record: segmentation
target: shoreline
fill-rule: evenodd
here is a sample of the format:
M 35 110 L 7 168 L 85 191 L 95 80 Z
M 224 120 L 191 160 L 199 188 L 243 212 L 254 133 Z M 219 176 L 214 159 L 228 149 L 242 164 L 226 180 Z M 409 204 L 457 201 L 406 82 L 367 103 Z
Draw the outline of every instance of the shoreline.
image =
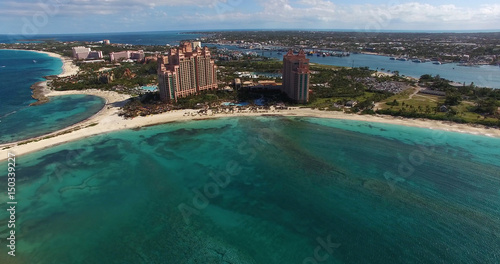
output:
M 82 94 L 98 96 L 106 100 L 105 106 L 96 114 L 88 119 L 74 125 L 52 133 L 30 139 L 0 145 L 0 152 L 6 152 L 0 156 L 0 161 L 7 160 L 7 151 L 20 156 L 70 142 L 94 136 L 122 130 L 142 128 L 174 122 L 205 120 L 228 117 L 283 116 L 307 117 L 337 119 L 380 123 L 454 132 L 500 138 L 500 130 L 481 126 L 474 126 L 443 121 L 420 119 L 411 119 L 382 115 L 367 115 L 347 114 L 340 112 L 315 110 L 308 108 L 301 108 L 289 110 L 270 111 L 255 113 L 234 113 L 211 115 L 197 115 L 198 110 L 176 110 L 156 115 L 126 119 L 118 115 L 121 107 L 131 96 L 109 91 L 93 90 L 79 91 L 50 91 L 47 95 L 48 97 L 73 94 Z
M 0 152 L 6 152 L 0 156 L 0 161 L 6 160 L 6 153 L 10 152 L 16 155 L 23 155 L 70 142 L 102 134 L 129 129 L 135 129 L 175 122 L 204 120 L 227 117 L 283 116 L 288 116 L 322 118 L 349 120 L 365 122 L 371 122 L 439 130 L 500 138 L 500 130 L 479 125 L 460 124 L 444 121 L 421 119 L 413 119 L 381 115 L 367 115 L 347 114 L 340 112 L 313 110 L 309 108 L 301 108 L 290 110 L 269 111 L 257 113 L 238 113 L 210 115 L 198 115 L 196 110 L 176 110 L 156 115 L 128 119 L 118 116 L 120 109 L 131 96 L 115 92 L 92 89 L 87 90 L 59 91 L 50 90 L 47 85 L 48 80 L 33 84 L 37 87 L 36 92 L 49 100 L 50 97 L 77 94 L 98 96 L 105 100 L 105 105 L 99 112 L 85 120 L 73 125 L 57 131 L 37 137 L 9 143 L 0 144 Z M 57 76 L 61 77 L 70 76 L 78 73 L 79 68 L 73 64 L 72 60 L 55 53 L 30 50 L 41 53 L 63 60 L 63 72 Z M 382 71 L 377 74 L 384 74 Z
M 72 59 L 70 57 L 66 57 L 53 52 L 35 50 L 17 49 L 0 49 L 0 50 L 17 51 L 24 51 L 40 53 L 45 54 L 51 57 L 56 58 L 61 60 L 63 64 L 61 68 L 62 68 L 62 72 L 56 76 L 61 77 L 65 77 L 77 74 L 80 70 L 79 67 L 74 64 Z
M 45 54 L 51 57 L 56 58 L 61 60 L 63 64 L 62 67 L 62 72 L 56 76 L 60 77 L 66 77 L 78 74 L 79 70 L 80 70 L 79 67 L 74 64 L 72 59 L 70 57 L 66 57 L 52 52 L 33 50 L 25 50 L 28 51 L 35 52 Z
M 55 76 L 60 77 L 66 77 L 78 74 L 80 68 L 74 64 L 72 59 L 68 57 L 65 57 L 56 53 L 43 51 L 29 50 L 28 51 L 40 53 L 45 54 L 51 57 L 56 58 L 61 60 L 63 64 L 61 68 L 62 68 L 62 72 Z M 49 96 L 47 96 L 48 88 L 48 83 L 49 79 L 47 79 L 48 75 L 43 77 L 47 80 L 33 84 L 30 88 L 32 91 L 32 98 L 38 101 L 29 105 L 32 106 L 44 104 L 49 102 L 50 100 Z
M 45 54 L 53 58 L 60 59 L 63 65 L 61 67 L 62 72 L 58 75 L 54 75 L 44 76 L 45 80 L 37 82 L 31 85 L 30 88 L 32 91 L 32 98 L 37 101 L 29 105 L 34 106 L 44 104 L 50 101 L 50 100 L 46 95 L 48 88 L 48 82 L 50 79 L 46 78 L 52 76 L 62 77 L 66 77 L 78 74 L 80 68 L 74 64 L 72 58 L 63 56 L 56 53 L 51 52 L 34 50 L 14 49 L 2 49 L 5 50 L 15 50 L 33 52 L 38 53 Z

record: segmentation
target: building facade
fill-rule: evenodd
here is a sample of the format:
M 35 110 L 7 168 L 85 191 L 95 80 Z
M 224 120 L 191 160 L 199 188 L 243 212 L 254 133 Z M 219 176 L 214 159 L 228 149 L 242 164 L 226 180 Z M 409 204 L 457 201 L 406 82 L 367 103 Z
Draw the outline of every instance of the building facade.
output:
M 73 58 L 77 60 L 96 59 L 101 59 L 103 58 L 103 54 L 102 51 L 93 51 L 89 48 L 88 48 L 80 46 L 78 47 L 74 47 L 72 48 L 73 54 Z
M 143 50 L 138 50 L 140 51 L 128 51 L 114 52 L 110 53 L 110 59 L 112 62 L 115 61 L 131 59 L 131 60 L 142 61 L 145 57 Z
M 215 62 L 211 58 L 210 50 L 206 47 L 203 48 L 199 47 L 193 48 L 191 43 L 186 42 L 181 44 L 179 48 L 175 49 L 171 49 L 168 56 L 158 56 L 158 76 L 160 96 L 164 102 L 175 101 L 179 98 L 199 93 L 205 90 L 214 90 L 218 88 L 217 79 L 217 74 Z
M 309 64 L 309 59 L 307 59 L 305 54 L 303 50 L 300 50 L 296 56 L 291 49 L 283 58 L 283 82 L 282 91 L 287 94 L 288 97 L 295 101 L 299 103 L 307 103 L 309 99 L 309 79 L 310 75 Z

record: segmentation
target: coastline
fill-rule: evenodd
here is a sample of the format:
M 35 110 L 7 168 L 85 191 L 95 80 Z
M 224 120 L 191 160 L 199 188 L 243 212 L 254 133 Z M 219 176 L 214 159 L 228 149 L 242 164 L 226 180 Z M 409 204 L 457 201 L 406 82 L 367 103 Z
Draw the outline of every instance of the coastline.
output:
M 77 74 L 79 71 L 79 67 L 74 64 L 72 59 L 68 57 L 63 56 L 56 53 L 44 51 L 35 50 L 17 49 L 0 49 L 1 50 L 9 50 L 26 51 L 40 53 L 45 54 L 51 57 L 56 58 L 61 60 L 63 64 L 62 67 L 62 72 L 56 76 L 60 77 L 65 77 Z
M 25 50 L 28 51 L 35 52 L 45 54 L 51 57 L 60 59 L 63 63 L 62 68 L 62 73 L 61 73 L 56 76 L 61 77 L 65 77 L 74 75 L 78 74 L 79 70 L 79 67 L 74 64 L 72 59 L 68 57 L 63 56 L 56 53 L 44 51 L 32 50 Z
M 68 57 L 63 56 L 56 53 L 44 51 L 32 50 L 20 50 L 23 51 L 34 52 L 48 55 L 48 56 L 59 59 L 61 60 L 63 64 L 61 68 L 62 72 L 55 76 L 60 77 L 66 77 L 78 74 L 80 68 L 74 64 L 72 59 Z M 40 105 L 49 102 L 50 99 L 46 96 L 48 84 L 49 79 L 46 78 L 46 80 L 34 83 L 29 87 L 32 91 L 32 98 L 38 101 L 29 105 L 31 106 Z M 19 50 L 17 49 L 3 49 L 6 50 Z
M 416 127 L 494 137 L 500 138 L 500 130 L 477 125 L 460 124 L 451 122 L 421 119 L 409 119 L 398 117 L 379 115 L 374 116 L 368 115 L 346 114 L 342 112 L 324 111 L 302 108 L 290 110 L 271 111 L 256 113 L 237 113 L 210 115 L 198 115 L 196 110 L 178 110 L 150 116 L 125 119 L 119 116 L 120 109 L 131 96 L 109 91 L 103 91 L 94 89 L 79 91 L 53 91 L 48 88 L 46 81 L 36 83 L 37 89 L 33 91 L 47 99 L 55 96 L 81 94 L 97 96 L 105 99 L 105 105 L 97 114 L 83 121 L 66 128 L 41 136 L 12 143 L 0 144 L 0 152 L 6 152 L 0 156 L 0 161 L 7 160 L 6 151 L 12 152 L 17 155 L 23 155 L 84 138 L 126 129 L 134 129 L 173 122 L 211 119 L 225 117 L 279 116 L 288 116 L 326 118 L 382 123 L 405 126 Z M 58 54 L 42 51 L 29 51 L 42 53 L 63 60 L 63 72 L 57 76 L 63 77 L 77 74 L 79 69 L 70 58 L 66 58 Z M 391 75 L 388 73 L 379 72 L 375 74 Z
M 211 115 L 197 115 L 198 110 L 176 110 L 156 115 L 126 119 L 119 116 L 120 108 L 131 96 L 109 91 L 93 90 L 79 91 L 50 91 L 47 95 L 48 97 L 73 94 L 82 94 L 98 96 L 106 99 L 106 104 L 100 112 L 86 120 L 67 128 L 42 136 L 18 142 L 4 144 L 0 145 L 0 152 L 6 152 L 0 155 L 0 162 L 7 159 L 7 151 L 19 156 L 38 151 L 73 141 L 111 132 L 127 129 L 133 129 L 181 121 L 192 121 L 228 117 L 282 116 L 312 117 L 362 121 L 425 128 L 429 129 L 472 134 L 500 138 L 500 130 L 486 127 L 432 120 L 418 119 L 410 119 L 381 115 L 368 115 L 346 114 L 342 112 L 313 110 L 309 108 L 302 108 L 287 110 L 271 111 L 255 113 L 234 113 Z
M 68 57 L 65 57 L 55 53 L 43 51 L 29 50 L 28 51 L 40 53 L 45 54 L 51 57 L 56 58 L 61 60 L 63 64 L 62 67 L 62 73 L 58 74 L 57 77 L 65 77 L 75 75 L 79 73 L 79 67 L 74 64 L 72 59 Z M 38 101 L 29 105 L 31 106 L 40 105 L 46 103 L 50 101 L 49 97 L 46 95 L 48 88 L 48 83 L 49 79 L 46 78 L 47 80 L 35 83 L 30 88 L 32 91 L 32 98 Z

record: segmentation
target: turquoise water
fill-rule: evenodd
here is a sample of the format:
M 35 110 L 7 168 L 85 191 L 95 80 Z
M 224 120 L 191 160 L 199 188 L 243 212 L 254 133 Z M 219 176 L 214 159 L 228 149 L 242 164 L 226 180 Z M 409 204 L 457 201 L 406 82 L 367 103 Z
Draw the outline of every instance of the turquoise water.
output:
M 29 138 L 52 132 L 81 121 L 93 115 L 103 107 L 104 101 L 99 97 L 75 95 L 52 98 L 50 102 L 39 106 L 28 106 L 34 101 L 31 97 L 30 85 L 43 80 L 42 76 L 61 74 L 62 60 L 43 54 L 26 51 L 0 50 L 0 144 Z
M 155 85 L 153 86 L 142 86 L 141 89 L 148 91 L 157 91 L 158 89 L 159 88 Z
M 308 118 L 257 117 L 183 122 L 106 134 L 67 144 L 17 158 L 17 258 L 9 258 L 6 253 L 0 254 L 0 263 L 500 263 L 500 219 L 500 139 L 415 128 L 362 122 Z M 0 237 L 6 237 L 6 215 L 2 214 L 0 221 Z M 6 176 L 0 177 L 0 193 L 7 189 Z M 0 210 L 5 212 L 6 195 L 0 195 Z M 0 169 L 6 171 L 6 163 L 0 163 Z M 329 245 L 326 250 L 320 245 Z
M 5 116 L 0 119 L 0 143 L 13 142 L 39 136 L 62 129 L 77 123 L 86 119 L 100 111 L 105 103 L 104 99 L 99 97 L 86 95 L 67 95 L 52 98 L 50 102 L 39 106 L 27 107 L 21 109 L 12 114 Z

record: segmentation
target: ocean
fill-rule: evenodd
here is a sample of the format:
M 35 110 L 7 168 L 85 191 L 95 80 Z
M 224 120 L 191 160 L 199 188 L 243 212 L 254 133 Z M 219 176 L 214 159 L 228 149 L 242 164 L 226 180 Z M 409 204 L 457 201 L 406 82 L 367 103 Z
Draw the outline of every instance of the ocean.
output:
M 178 122 L 139 129 L 114 132 L 60 145 L 16 158 L 16 257 L 9 257 L 5 244 L 0 243 L 0 263 L 299 263 L 500 263 L 500 217 L 500 139 L 481 136 L 410 127 L 355 121 L 298 117 L 254 117 Z M 27 107 L 32 101 L 29 87 L 43 76 L 61 73 L 61 60 L 33 52 L 0 51 L 0 142 L 17 140 L 53 131 L 88 117 L 101 108 L 104 101 L 96 97 L 79 95 L 58 97 L 43 106 Z M 0 174 L 0 211 L 7 212 L 7 173 Z M 7 241 L 9 215 L 0 213 L 0 241 Z M 7 172 L 7 162 L 0 162 L 0 171 Z
M 84 120 L 96 113 L 104 106 L 104 101 L 101 97 L 77 95 L 58 97 L 43 105 L 37 106 L 28 106 L 35 101 L 31 97 L 31 85 L 37 82 L 45 80 L 43 76 L 60 74 L 62 70 L 62 60 L 43 54 L 26 51 L 0 50 L 0 144 L 16 141 L 46 134 L 66 127 Z
M 158 31 L 156 32 L 139 32 L 117 33 L 103 33 L 81 34 L 63 34 L 27 36 L 9 35 L 0 35 L 0 43 L 15 43 L 25 41 L 53 40 L 60 41 L 101 41 L 107 38 L 112 43 L 116 43 L 138 45 L 178 45 L 181 40 L 191 40 L 200 38 L 204 35 L 198 34 L 193 34 L 186 31 Z
M 292 117 L 257 117 L 253 118 L 233 118 L 173 123 L 136 130 L 125 130 L 65 144 L 17 158 L 17 257 L 11 258 L 5 253 L 0 255 L 1 263 L 342 263 L 499 263 L 500 233 L 500 139 L 487 137 L 384 124 L 342 120 Z M 7 218 L 4 213 L 0 219 L 0 233 L 4 238 L 7 231 Z M 6 176 L 0 176 L 0 190 L 7 190 Z M 6 196 L 2 194 L 0 202 L 1 210 L 6 210 Z M 6 163 L 0 163 L 0 168 L 6 168 Z

